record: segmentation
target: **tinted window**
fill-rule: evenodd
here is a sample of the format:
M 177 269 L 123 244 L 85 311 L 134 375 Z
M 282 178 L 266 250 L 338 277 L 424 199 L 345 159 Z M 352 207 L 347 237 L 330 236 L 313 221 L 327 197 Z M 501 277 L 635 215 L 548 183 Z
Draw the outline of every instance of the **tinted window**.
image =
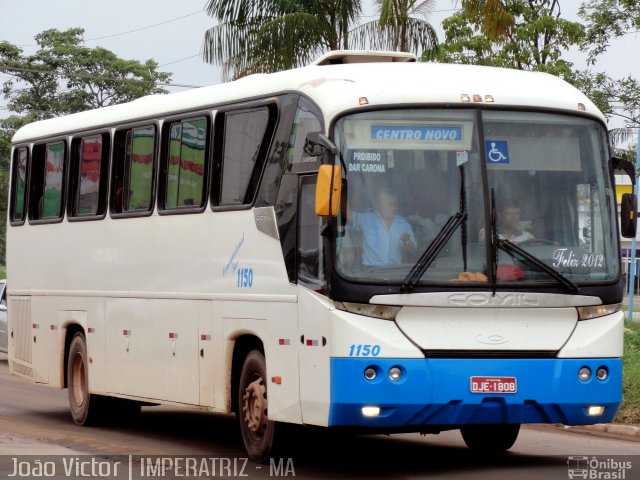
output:
M 22 148 L 16 149 L 14 153 L 13 178 L 12 191 L 12 207 L 11 220 L 14 222 L 22 222 L 25 218 L 26 184 L 28 160 L 28 148 Z
M 155 165 L 155 154 L 156 130 L 154 126 L 145 126 L 141 127 L 118 131 L 115 137 L 114 147 L 115 151 L 112 175 L 111 199 L 111 211 L 116 214 L 127 213 L 145 214 L 151 211 L 153 206 L 153 192 Z
M 105 181 L 101 178 L 104 165 L 103 160 L 103 144 L 101 135 L 95 135 L 95 136 L 83 138 L 78 145 L 78 191 L 74 215 L 97 215 L 100 203 L 100 194 L 102 189 L 104 196 L 104 188 L 100 189 L 100 185 Z
M 287 171 L 305 171 L 317 170 L 321 157 L 313 157 L 304 152 L 305 141 L 308 134 L 312 132 L 320 132 L 322 128 L 321 122 L 315 108 L 308 101 L 301 99 L 300 104 L 297 110 L 287 149 L 285 167 Z
M 62 217 L 63 191 L 66 157 L 66 146 L 63 141 L 37 145 L 33 146 L 31 171 L 29 175 L 29 194 L 30 198 L 29 209 L 29 215 L 31 220 L 57 219 Z
M 323 289 L 324 284 L 322 249 L 322 239 L 321 232 L 322 218 L 316 215 L 315 208 L 316 175 L 301 177 L 300 187 L 299 204 L 298 247 L 298 279 L 300 284 L 315 290 Z
M 247 189 L 256 165 L 267 127 L 269 118 L 269 113 L 267 107 L 247 111 L 226 114 L 224 132 L 224 147 L 220 204 L 225 205 L 244 204 Z
M 196 118 L 173 123 L 170 125 L 167 159 L 164 207 L 169 208 L 198 207 L 203 205 L 204 195 L 204 178 L 206 170 L 206 154 L 207 120 L 203 118 Z
M 45 167 L 44 200 L 42 212 L 42 218 L 46 219 L 51 218 L 59 218 L 61 215 L 64 171 L 65 157 L 65 149 L 62 141 L 57 143 L 47 144 L 45 152 Z
M 154 126 L 130 130 L 127 135 L 127 151 L 125 167 L 128 188 L 123 192 L 127 193 L 123 199 L 124 207 L 124 211 L 146 211 L 150 210 L 152 199 L 154 160 L 155 130 Z

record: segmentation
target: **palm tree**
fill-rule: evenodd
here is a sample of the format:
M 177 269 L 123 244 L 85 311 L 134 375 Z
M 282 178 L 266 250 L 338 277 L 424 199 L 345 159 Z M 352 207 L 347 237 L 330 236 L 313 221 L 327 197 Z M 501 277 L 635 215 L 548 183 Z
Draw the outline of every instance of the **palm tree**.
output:
M 640 142 L 640 128 L 636 127 L 622 127 L 609 130 L 609 140 L 612 150 L 613 155 L 627 160 L 634 164 L 637 164 L 638 146 L 638 142 Z
M 351 33 L 354 40 L 353 45 L 357 48 L 368 48 L 409 52 L 419 55 L 421 50 L 429 49 L 433 50 L 438 46 L 438 40 L 434 28 L 425 20 L 417 17 L 422 16 L 426 17 L 431 13 L 437 0 L 375 0 L 380 15 L 379 19 L 364 24 L 354 29 Z
M 292 68 L 308 63 L 323 51 L 349 47 L 349 27 L 362 11 L 361 0 L 208 0 L 206 8 L 209 15 L 217 19 L 220 23 L 206 32 L 204 42 L 204 58 L 206 62 L 222 64 L 225 78 L 237 78 L 251 73 L 270 72 Z

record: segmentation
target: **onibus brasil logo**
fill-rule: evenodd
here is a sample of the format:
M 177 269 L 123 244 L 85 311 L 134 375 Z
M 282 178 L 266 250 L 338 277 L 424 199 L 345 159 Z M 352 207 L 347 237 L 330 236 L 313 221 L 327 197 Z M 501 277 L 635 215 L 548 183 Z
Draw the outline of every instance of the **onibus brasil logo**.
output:
M 569 456 L 567 461 L 568 469 L 568 479 L 580 478 L 587 480 L 623 480 L 627 479 L 627 471 L 631 470 L 633 462 L 611 458 L 599 458 L 595 456 Z

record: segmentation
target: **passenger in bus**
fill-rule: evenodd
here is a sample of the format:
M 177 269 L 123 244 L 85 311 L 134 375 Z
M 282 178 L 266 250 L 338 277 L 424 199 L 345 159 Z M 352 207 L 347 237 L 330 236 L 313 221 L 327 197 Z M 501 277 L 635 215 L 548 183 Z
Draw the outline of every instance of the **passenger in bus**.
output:
M 374 208 L 363 212 L 349 211 L 347 228 L 360 231 L 362 235 L 362 266 L 382 266 L 402 263 L 406 257 L 414 255 L 416 248 L 416 241 L 412 227 L 405 218 L 397 214 L 399 203 L 398 196 L 387 187 L 382 187 L 377 190 Z
M 506 200 L 498 204 L 498 213 L 497 226 L 499 238 L 508 240 L 514 243 L 520 243 L 529 240 L 535 239 L 534 235 L 522 228 L 521 221 L 521 211 L 518 203 L 514 200 Z M 485 242 L 485 231 L 483 227 L 479 233 L 479 242 Z

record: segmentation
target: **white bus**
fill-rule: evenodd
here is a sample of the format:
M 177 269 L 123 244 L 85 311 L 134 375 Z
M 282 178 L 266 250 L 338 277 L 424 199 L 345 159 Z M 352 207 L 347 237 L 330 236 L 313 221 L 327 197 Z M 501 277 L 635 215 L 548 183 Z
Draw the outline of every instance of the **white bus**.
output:
M 139 409 L 144 404 L 191 406 L 238 415 L 246 449 L 253 459 L 265 460 L 277 443 L 281 423 L 350 428 L 363 432 L 438 432 L 458 428 L 471 449 L 505 450 L 515 442 L 521 423 L 587 424 L 611 421 L 621 401 L 623 313 L 618 309 L 623 295 L 612 170 L 633 166 L 610 158 L 604 117 L 587 98 L 567 83 L 547 74 L 473 66 L 415 63 L 410 55 L 363 52 L 333 52 L 307 67 L 164 96 L 150 96 L 125 104 L 33 123 L 18 130 L 13 139 L 7 254 L 10 372 L 54 388 L 68 388 L 72 418 L 80 426 Z M 625 234 L 633 235 L 633 195 L 624 198 L 622 225 Z

